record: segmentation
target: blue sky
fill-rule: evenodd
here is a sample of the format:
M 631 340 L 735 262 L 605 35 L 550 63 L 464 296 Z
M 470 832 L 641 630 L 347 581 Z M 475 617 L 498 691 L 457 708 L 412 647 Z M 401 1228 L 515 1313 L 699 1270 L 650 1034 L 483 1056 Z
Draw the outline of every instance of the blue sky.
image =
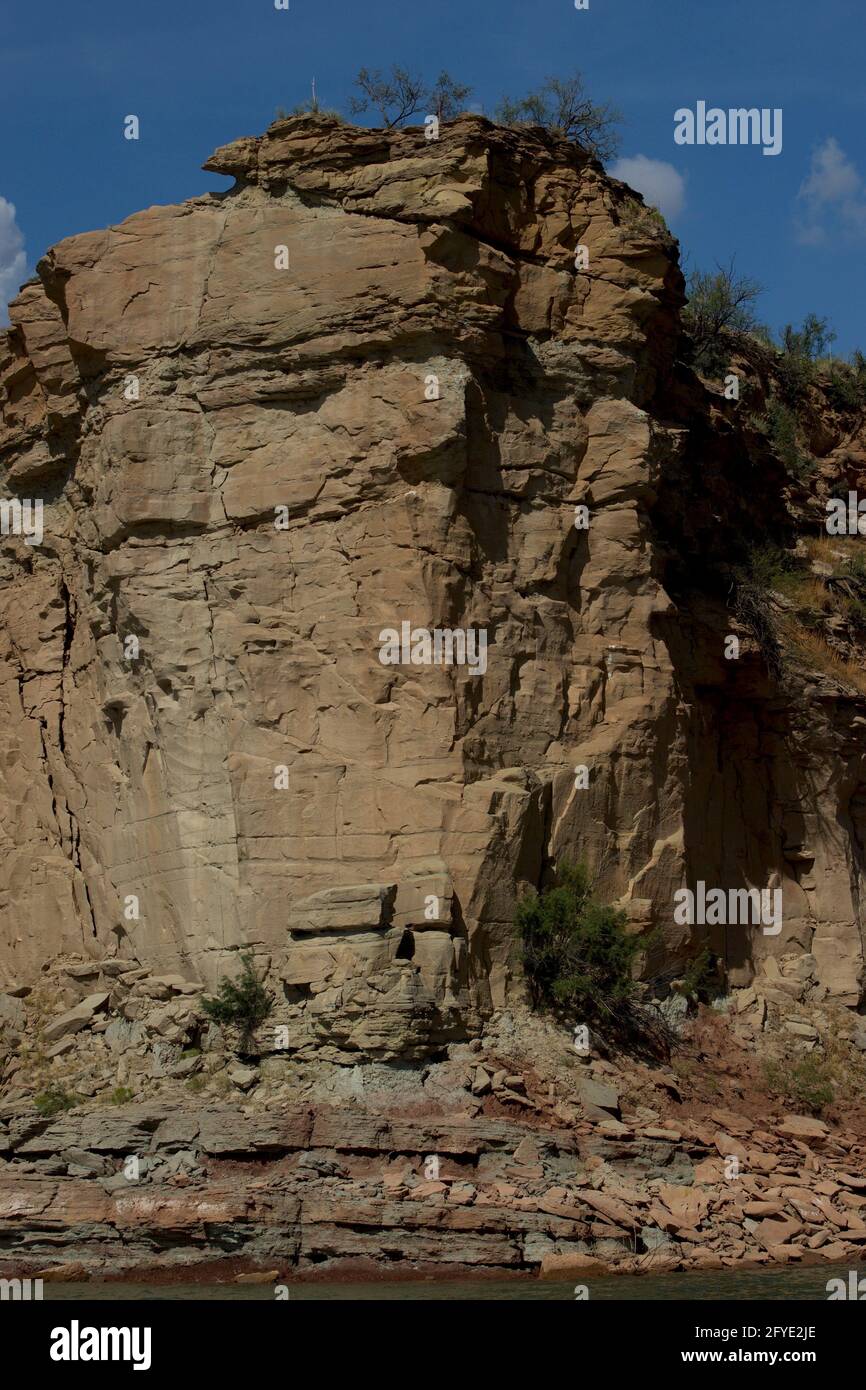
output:
M 289 108 L 305 97 L 315 76 L 321 102 L 346 110 L 358 67 L 384 67 L 396 61 L 434 78 L 443 66 L 474 88 L 472 99 L 489 115 L 502 94 L 522 95 L 549 76 L 582 71 L 592 96 L 624 112 L 621 157 L 652 200 L 661 199 L 688 264 L 707 268 L 736 256 L 737 267 L 766 286 L 758 311 L 773 330 L 812 311 L 828 316 L 838 333 L 837 353 L 866 345 L 863 261 L 866 253 L 866 6 L 863 0 L 595 0 L 582 12 L 567 0 L 292 0 L 287 13 L 264 0 L 43 0 L 31 5 L 6 5 L 0 54 L 0 114 L 5 135 L 0 173 L 0 301 L 12 296 L 46 248 L 64 236 L 117 222 L 137 209 L 229 186 L 230 181 L 201 172 L 200 164 L 218 144 L 265 129 L 279 104 Z M 674 143 L 674 111 L 702 100 L 715 107 L 783 108 L 783 149 L 775 158 L 752 146 L 683 146 Z M 123 139 L 123 118 L 133 112 L 141 121 L 140 141 Z

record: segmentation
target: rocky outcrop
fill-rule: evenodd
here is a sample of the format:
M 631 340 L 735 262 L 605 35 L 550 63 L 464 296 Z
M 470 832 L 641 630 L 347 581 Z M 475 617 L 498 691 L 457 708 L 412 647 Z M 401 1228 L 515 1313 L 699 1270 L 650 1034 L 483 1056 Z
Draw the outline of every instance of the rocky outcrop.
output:
M 0 1102 L 0 1275 L 78 1282 L 91 1278 L 186 1282 L 485 1275 L 563 1278 L 612 1270 L 631 1273 L 860 1260 L 866 1248 L 866 1120 L 858 1100 L 841 1123 L 792 1112 L 759 1096 L 751 1058 L 727 1035 L 724 1017 L 687 1023 L 687 1050 L 674 1068 L 608 1060 L 596 1050 L 579 1057 L 555 1027 L 501 1016 L 484 1043 L 450 1045 L 443 1061 L 428 1065 L 299 1068 L 289 1057 L 266 1059 L 244 1076 L 211 1046 L 189 1056 L 194 1074 L 180 1070 L 160 1038 L 156 999 L 133 1037 L 107 1024 L 102 1053 L 145 1093 L 144 1075 L 130 1064 L 149 1058 L 151 1097 L 129 1104 L 128 1091 L 65 1099 L 75 1108 L 40 1114 L 27 1096 Z M 716 1099 L 702 1099 L 684 1059 L 699 1053 Z M 732 1026 L 743 1032 L 747 1009 Z M 235 1097 L 216 1091 L 224 1081 Z
M 336 1060 L 422 1058 L 477 1033 L 495 1009 L 521 1002 L 512 928 L 515 899 L 564 854 L 588 862 L 602 896 L 625 907 L 635 930 L 661 929 L 648 970 L 678 967 L 701 935 L 673 920 L 674 891 L 701 879 L 720 888 L 782 888 L 782 933 L 707 928 L 735 983 L 749 985 L 764 958 L 811 955 L 816 996 L 856 1005 L 863 985 L 863 699 L 837 680 L 781 685 L 724 598 L 687 577 L 726 552 L 732 536 L 795 520 L 752 425 L 676 361 L 682 285 L 674 244 L 632 194 L 579 150 L 537 130 L 514 132 L 465 116 L 428 142 L 422 130 L 372 131 L 301 116 L 217 151 L 204 167 L 237 180 L 229 191 L 146 212 L 55 246 L 11 307 L 12 328 L 2 349 L 0 456 L 8 497 L 44 500 L 44 538 L 4 534 L 0 548 L 0 705 L 8 749 L 0 771 L 0 978 L 32 984 L 46 958 L 69 953 L 211 984 L 246 944 L 282 990 L 289 1050 Z M 483 663 L 381 662 L 382 632 L 420 629 L 487 634 Z M 820 447 L 857 475 L 856 429 L 832 418 Z M 57 1043 L 88 1019 L 65 1013 L 50 1025 Z M 725 636 L 741 634 L 741 660 L 725 660 Z

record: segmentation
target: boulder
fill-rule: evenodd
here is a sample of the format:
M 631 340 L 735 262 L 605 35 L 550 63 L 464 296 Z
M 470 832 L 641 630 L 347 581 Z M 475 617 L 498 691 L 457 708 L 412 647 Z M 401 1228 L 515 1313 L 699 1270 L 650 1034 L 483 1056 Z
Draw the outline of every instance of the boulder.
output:
M 590 1077 L 582 1077 L 579 1082 L 578 1091 L 581 1104 L 588 1114 L 604 1119 L 612 1117 L 616 1119 L 620 1118 L 619 1096 L 615 1089 Z
M 55 1019 L 44 1028 L 43 1035 L 46 1042 L 53 1042 L 86 1028 L 100 1009 L 106 1005 L 109 996 L 107 992 L 98 992 L 88 996 L 79 1004 Z
M 544 1280 L 566 1282 L 594 1273 L 603 1274 L 608 1271 L 604 1260 L 585 1254 L 553 1254 L 543 1255 L 538 1277 Z
M 765 1218 L 757 1224 L 754 1230 L 754 1237 L 765 1249 L 769 1250 L 786 1246 L 792 1238 L 803 1231 L 803 1222 L 789 1218 Z
M 827 1124 L 813 1116 L 793 1115 L 786 1115 L 781 1123 L 776 1126 L 778 1133 L 784 1137 L 796 1139 L 823 1139 L 828 1135 L 829 1131 Z
M 289 929 L 293 932 L 321 933 L 335 931 L 353 931 L 391 926 L 397 889 L 397 884 L 368 883 L 342 886 L 323 890 L 294 904 L 289 921 Z

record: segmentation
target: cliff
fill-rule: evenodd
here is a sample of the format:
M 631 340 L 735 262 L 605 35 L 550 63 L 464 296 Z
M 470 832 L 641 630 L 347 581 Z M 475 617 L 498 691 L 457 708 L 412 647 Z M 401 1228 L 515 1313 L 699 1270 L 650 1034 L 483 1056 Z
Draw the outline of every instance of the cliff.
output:
M 0 349 L 0 461 L 6 498 L 44 501 L 44 535 L 0 537 L 0 711 L 5 733 L 0 779 L 0 974 L 14 1049 L 4 1078 L 16 1125 L 46 1065 L 91 1097 L 111 1079 L 158 1091 L 201 1032 L 192 996 L 233 969 L 246 946 L 276 992 L 280 1048 L 263 1039 L 258 1055 L 323 1078 L 329 1064 L 435 1064 L 453 1051 L 457 1091 L 486 1095 L 468 1046 L 514 1017 L 528 1025 L 513 924 L 516 901 L 563 857 L 588 864 L 598 889 L 650 943 L 642 968 L 646 979 L 674 978 L 705 940 L 721 958 L 743 1009 L 814 1005 L 853 1039 L 862 992 L 866 780 L 861 632 L 853 605 L 834 607 L 846 558 L 813 561 L 825 497 L 866 482 L 864 415 L 813 386 L 810 474 L 788 471 L 760 422 L 777 366 L 760 344 L 732 346 L 745 397 L 734 402 L 688 367 L 679 318 L 684 296 L 676 244 L 636 196 L 577 148 L 534 128 L 517 132 L 465 115 L 428 142 L 420 129 L 385 132 L 300 116 L 218 150 L 203 167 L 236 180 L 231 190 L 148 211 L 53 247 L 10 308 L 12 327 Z M 701 881 L 721 889 L 781 889 L 784 911 L 780 932 L 677 922 L 674 894 Z M 741 568 L 768 537 L 799 555 L 810 585 L 827 589 L 805 638 L 798 598 L 764 585 L 774 634 L 768 639 Z M 422 629 L 487 635 L 483 663 L 382 662 L 383 632 Z M 500 1105 L 546 1117 L 547 1081 L 533 1101 L 495 1065 Z M 154 1072 L 142 1020 L 155 1000 L 166 1053 Z M 579 1122 L 559 1090 L 554 1124 Z

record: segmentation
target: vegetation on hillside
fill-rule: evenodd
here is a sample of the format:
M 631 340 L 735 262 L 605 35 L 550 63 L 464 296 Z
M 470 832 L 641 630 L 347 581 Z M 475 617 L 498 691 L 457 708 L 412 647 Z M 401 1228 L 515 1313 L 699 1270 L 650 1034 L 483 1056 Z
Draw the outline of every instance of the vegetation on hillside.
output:
M 800 537 L 795 548 L 787 548 L 772 540 L 753 544 L 734 570 L 734 611 L 757 639 L 769 671 L 779 678 L 791 660 L 866 694 L 866 674 L 858 651 L 866 641 L 866 565 L 860 537 L 818 535 Z
M 35 1096 L 33 1103 L 39 1114 L 46 1118 L 50 1118 L 58 1114 L 74 1108 L 81 1103 L 81 1097 L 73 1093 L 69 1093 L 56 1083 L 52 1083 L 43 1091 Z
M 728 334 L 754 332 L 758 324 L 754 305 L 763 290 L 757 281 L 737 274 L 733 258 L 727 267 L 717 266 L 715 271 L 692 270 L 687 279 L 687 302 L 683 312 L 683 322 L 694 347 L 694 365 L 711 376 L 724 371 L 729 363 Z
M 577 72 L 565 77 L 550 76 L 536 89 L 519 98 L 504 96 L 496 107 L 495 119 L 503 124 L 538 126 L 578 144 L 603 161 L 613 157 L 619 146 L 618 128 L 623 116 L 611 106 L 594 102 L 587 93 L 582 75 Z M 352 117 L 375 114 L 385 129 L 396 129 L 434 114 L 442 122 L 452 120 L 466 110 L 473 88 L 443 70 L 434 81 L 395 62 L 387 72 L 361 67 L 354 81 L 355 93 L 349 98 L 348 109 Z M 312 97 L 288 111 L 280 106 L 277 111 L 278 120 L 290 115 L 317 114 L 342 119 L 338 110 L 321 108 L 314 88 Z
M 703 947 L 688 964 L 681 978 L 672 984 L 673 991 L 694 1002 L 707 1004 L 724 993 L 723 971 L 720 959 L 707 947 Z
M 770 1092 L 798 1111 L 818 1115 L 835 1099 L 832 1070 L 827 1061 L 815 1052 L 810 1052 L 797 1061 L 765 1061 L 764 1066 L 765 1081 Z
M 515 922 L 519 933 L 521 961 L 534 1008 L 549 1010 L 572 1026 L 593 1025 L 608 1036 L 655 1051 L 666 1051 L 671 1040 L 667 1029 L 658 1016 L 640 1005 L 634 967 L 637 956 L 649 947 L 651 940 L 627 932 L 625 914 L 596 900 L 586 867 L 563 861 L 557 867 L 554 885 L 524 897 L 517 905 Z
M 359 94 L 350 98 L 349 107 L 351 115 L 361 115 L 372 109 L 380 116 L 384 127 L 390 129 L 404 125 L 415 115 L 436 114 L 442 120 L 451 119 L 461 111 L 472 89 L 457 82 L 447 73 L 443 71 L 434 85 L 428 87 L 423 77 L 395 64 L 388 75 L 362 67 L 354 81 Z
M 793 459 L 792 429 L 812 387 L 820 384 L 833 402 L 843 409 L 866 408 L 866 357 L 856 349 L 848 361 L 827 356 L 837 336 L 827 321 L 810 312 L 799 327 L 788 322 L 776 337 L 758 318 L 754 307 L 764 288 L 755 280 L 737 273 L 733 259 L 728 266 L 717 266 L 714 271 L 692 270 L 686 281 L 687 302 L 681 315 L 694 366 L 705 375 L 716 379 L 729 369 L 732 352 L 749 350 L 749 340 L 769 352 L 776 414 L 768 418 L 771 434 Z
M 235 1027 L 239 1032 L 241 1049 L 250 1047 L 254 1031 L 268 1017 L 273 1007 L 273 996 L 266 991 L 255 972 L 251 955 L 241 956 L 241 972 L 236 982 L 222 976 L 215 997 L 203 998 L 202 1007 L 206 1015 L 215 1022 Z

